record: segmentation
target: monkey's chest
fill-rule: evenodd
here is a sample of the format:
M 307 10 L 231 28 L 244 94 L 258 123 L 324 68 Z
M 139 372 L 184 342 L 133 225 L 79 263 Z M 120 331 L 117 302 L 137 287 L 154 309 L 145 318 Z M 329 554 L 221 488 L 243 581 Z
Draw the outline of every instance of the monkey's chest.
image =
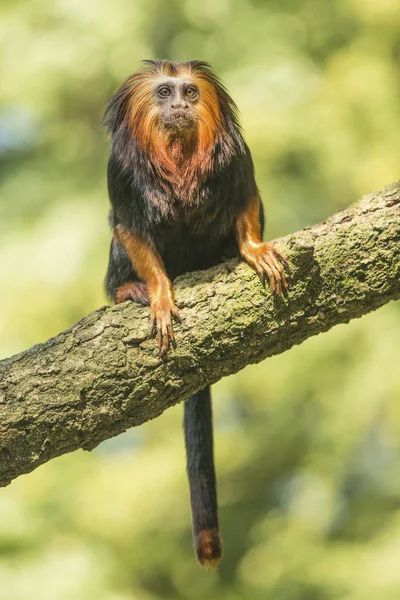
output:
M 226 248 L 235 246 L 235 224 L 242 208 L 243 200 L 235 179 L 226 178 L 224 181 L 210 182 L 196 190 L 192 197 L 181 196 L 177 194 L 165 199 L 169 209 L 162 214 L 158 213 L 162 221 L 157 228 L 159 235 L 157 246 L 162 257 L 168 273 L 171 278 L 188 271 L 208 268 L 222 261 Z
M 166 228 L 165 235 L 160 252 L 168 274 L 172 278 L 189 271 L 204 269 L 219 263 L 223 260 L 225 250 L 235 244 L 234 227 L 234 220 L 227 216 L 221 220 L 218 213 L 206 220 L 201 214 L 193 212 L 190 216 L 186 215 L 180 220 Z

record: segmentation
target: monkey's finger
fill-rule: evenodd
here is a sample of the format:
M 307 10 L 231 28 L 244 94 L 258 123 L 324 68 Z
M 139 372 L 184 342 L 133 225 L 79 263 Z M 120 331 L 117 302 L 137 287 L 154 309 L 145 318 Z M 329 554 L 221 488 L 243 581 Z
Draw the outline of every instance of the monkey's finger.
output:
M 287 260 L 284 255 L 279 252 L 276 247 L 275 247 L 271 245 L 270 249 L 274 256 L 277 258 L 279 262 L 283 264 L 283 265 L 288 271 L 290 274 L 290 266 Z
M 275 275 L 278 274 L 279 278 L 280 278 L 282 287 L 286 289 L 287 287 L 287 282 L 283 266 L 281 262 L 276 257 L 275 253 L 271 252 L 270 254 L 266 254 L 262 257 L 265 262 L 267 262 L 274 271 Z
M 179 312 L 177 308 L 175 308 L 171 310 L 171 312 L 172 316 L 177 323 L 182 323 L 182 320 L 180 316 Z
M 172 324 L 168 324 L 167 327 L 167 333 L 170 341 L 173 348 L 176 349 L 177 346 L 173 329 Z
M 270 263 L 261 259 L 261 261 L 265 269 L 269 269 L 271 275 L 269 275 L 269 280 L 271 288 L 271 291 L 273 294 L 280 295 L 281 293 L 280 279 L 279 275 L 272 267 Z
M 273 260 L 273 264 L 275 268 L 279 274 L 281 282 L 282 290 L 286 290 L 288 286 L 287 278 L 286 277 L 285 272 L 281 263 L 274 258 Z M 272 261 L 270 261 L 271 267 L 272 265 Z
M 271 263 L 273 261 L 276 267 L 282 275 L 284 275 L 286 266 L 288 265 L 287 261 L 278 253 L 277 255 L 276 252 L 272 252 L 270 256 Z
M 254 266 L 255 269 L 257 274 L 259 277 L 262 284 L 265 285 L 265 280 L 266 274 L 263 268 L 261 267 L 256 263 Z
M 273 272 L 267 263 L 262 259 L 260 259 L 259 262 L 261 266 L 267 275 L 268 276 L 270 288 L 272 293 L 275 293 L 276 288 L 276 284 L 275 277 Z
M 281 290 L 280 279 L 276 277 L 274 273 L 273 273 L 269 280 L 272 295 L 280 296 L 281 294 Z
M 169 349 L 169 339 L 166 327 L 164 323 L 160 326 L 159 333 L 159 339 L 160 357 L 163 357 Z
M 153 339 L 155 337 L 158 331 L 157 322 L 157 318 L 155 314 L 152 314 L 150 324 L 150 335 Z
M 268 264 L 273 273 L 276 284 L 276 293 L 281 296 L 282 293 L 282 279 L 284 278 L 283 271 L 280 264 L 275 261 L 275 259 L 267 256 L 263 256 L 261 260 L 262 260 L 264 264 Z
M 283 270 L 284 269 L 279 269 L 281 280 L 281 282 L 282 288 L 286 290 L 288 286 L 288 284 L 286 276 Z
M 168 343 L 163 342 L 162 347 L 161 345 L 159 354 L 160 358 L 161 358 L 165 357 L 167 353 L 169 348 Z
M 160 330 L 157 330 L 157 337 L 156 342 L 159 349 L 159 352 L 161 356 L 162 344 L 162 335 Z

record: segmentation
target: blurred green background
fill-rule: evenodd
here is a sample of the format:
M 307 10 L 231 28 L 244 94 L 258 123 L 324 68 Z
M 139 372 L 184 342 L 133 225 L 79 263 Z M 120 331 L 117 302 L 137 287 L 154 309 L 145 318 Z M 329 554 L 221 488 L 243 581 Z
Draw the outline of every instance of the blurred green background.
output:
M 6 357 L 57 334 L 105 302 L 103 284 L 110 238 L 105 173 L 109 145 L 100 125 L 104 105 L 124 77 L 137 69 L 142 58 L 201 59 L 208 60 L 222 77 L 239 106 L 267 213 L 269 239 L 321 220 L 361 196 L 399 178 L 400 86 L 400 4 L 398 0 L 201 0 L 89 0 L 1 0 L 0 11 L 0 357 Z M 3 600 L 152 600 L 159 599 L 254 600 L 398 600 L 400 591 L 400 380 L 399 355 L 400 307 L 394 303 L 225 380 L 214 386 L 217 466 L 225 555 L 218 572 L 203 572 L 193 558 L 181 423 L 182 407 L 178 406 L 154 421 L 101 445 L 92 453 L 79 452 L 57 459 L 0 491 L 0 595 Z

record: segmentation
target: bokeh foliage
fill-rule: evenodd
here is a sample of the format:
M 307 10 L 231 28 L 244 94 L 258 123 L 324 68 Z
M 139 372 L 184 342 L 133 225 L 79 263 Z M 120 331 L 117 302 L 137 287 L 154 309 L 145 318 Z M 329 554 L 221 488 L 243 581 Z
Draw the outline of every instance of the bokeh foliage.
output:
M 77 0 L 1 0 L 0 17 L 0 355 L 4 357 L 54 335 L 105 302 L 102 287 L 109 245 L 105 172 L 108 148 L 99 124 L 105 102 L 123 78 L 138 67 L 139 59 L 156 57 L 180 60 L 207 59 L 223 78 L 241 110 L 246 137 L 254 156 L 258 179 L 268 216 L 268 238 L 282 235 L 319 220 L 362 195 L 398 178 L 398 134 L 400 127 L 400 3 L 396 0 L 306 0 L 300 3 L 289 0 L 122 0 L 81 2 Z M 296 600 L 397 600 L 400 588 L 400 437 L 399 306 L 393 304 L 225 380 L 215 386 L 216 453 L 225 557 L 217 573 L 202 572 L 192 556 L 188 492 L 185 478 L 180 405 L 153 422 L 106 443 L 90 454 L 81 452 L 61 458 L 20 479 L 0 492 L 0 587 L 4 600 L 153 600 L 157 599 Z

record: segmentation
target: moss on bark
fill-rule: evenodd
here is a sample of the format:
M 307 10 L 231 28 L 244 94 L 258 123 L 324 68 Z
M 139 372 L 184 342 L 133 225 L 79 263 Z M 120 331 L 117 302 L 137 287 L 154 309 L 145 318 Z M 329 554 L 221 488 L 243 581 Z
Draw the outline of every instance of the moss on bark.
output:
M 247 265 L 235 259 L 207 271 L 187 274 L 175 282 L 177 303 L 182 317 L 182 324 L 175 327 L 178 347 L 164 362 L 160 361 L 154 341 L 148 337 L 149 310 L 129 303 L 98 309 L 67 331 L 18 355 L 0 362 L 0 485 L 5 486 L 14 478 L 57 456 L 81 448 L 90 450 L 106 439 L 156 417 L 169 407 L 188 398 L 195 391 L 250 364 L 286 350 L 312 336 L 371 311 L 391 300 L 400 298 L 400 183 L 395 183 L 364 198 L 319 224 L 278 240 L 279 249 L 288 257 L 291 267 L 290 290 L 284 300 L 273 299 L 268 290 L 264 290 L 255 274 Z

